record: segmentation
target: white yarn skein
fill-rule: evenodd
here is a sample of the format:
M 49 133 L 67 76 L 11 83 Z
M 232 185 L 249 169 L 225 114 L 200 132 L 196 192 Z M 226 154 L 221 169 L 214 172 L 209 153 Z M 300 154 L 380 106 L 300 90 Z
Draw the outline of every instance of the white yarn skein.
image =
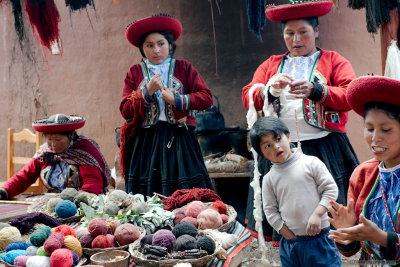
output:
M 50 257 L 44 256 L 33 256 L 29 258 L 26 263 L 26 267 L 51 267 L 50 264 Z

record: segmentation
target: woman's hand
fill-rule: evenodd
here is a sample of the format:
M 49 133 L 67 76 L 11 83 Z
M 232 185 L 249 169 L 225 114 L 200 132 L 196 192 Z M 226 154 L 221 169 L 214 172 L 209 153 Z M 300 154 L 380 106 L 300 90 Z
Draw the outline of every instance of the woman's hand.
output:
M 296 98 L 300 98 L 304 99 L 309 97 L 313 92 L 314 88 L 314 84 L 308 81 L 304 80 L 299 80 L 301 81 L 296 81 L 291 83 L 290 86 L 290 88 L 288 92 L 296 96 L 294 97 Z
M 356 217 L 354 209 L 354 201 L 353 199 L 349 199 L 348 206 L 346 207 L 334 201 L 330 201 L 331 207 L 328 207 L 328 210 L 331 214 L 332 218 L 328 217 L 328 221 L 337 229 L 350 227 L 355 225 L 356 221 Z
M 172 90 L 172 89 L 164 87 L 162 88 L 161 89 L 161 96 L 163 100 L 173 106 L 175 106 L 175 96 Z
M 377 244 L 386 248 L 387 244 L 387 232 L 380 229 L 376 224 L 371 221 L 367 219 L 361 214 L 359 218 L 360 224 L 352 227 L 344 228 L 340 228 L 336 230 L 330 230 L 330 234 L 328 237 L 334 240 L 335 242 L 346 245 L 354 241 L 369 241 Z
M 151 96 L 157 91 L 164 87 L 163 80 L 162 82 L 161 74 L 157 74 L 152 77 L 147 85 L 147 93 Z
M 280 73 L 282 74 L 278 74 L 275 78 L 275 80 L 276 81 L 272 82 L 271 86 L 276 89 L 283 89 L 285 88 L 292 83 L 294 79 L 289 75 L 284 73 Z

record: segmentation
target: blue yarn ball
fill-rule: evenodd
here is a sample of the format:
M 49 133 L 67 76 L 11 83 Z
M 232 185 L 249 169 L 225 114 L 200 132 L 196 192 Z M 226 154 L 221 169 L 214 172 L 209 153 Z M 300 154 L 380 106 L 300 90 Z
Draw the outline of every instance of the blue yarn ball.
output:
M 6 252 L 13 250 L 25 250 L 30 246 L 32 246 L 32 244 L 28 242 L 20 241 L 15 241 L 17 242 L 10 243 L 6 248 Z
M 71 250 L 68 250 L 71 252 L 73 260 L 73 264 L 71 265 L 76 266 L 79 262 L 80 260 L 78 254 Z
M 25 250 L 12 250 L 8 252 L 4 255 L 4 261 L 5 261 L 10 264 L 13 264 L 16 257 L 23 255 L 25 255 Z
M 77 207 L 74 203 L 69 200 L 61 200 L 56 206 L 55 211 L 56 215 L 60 218 L 68 218 L 75 215 L 77 211 Z
M 0 254 L 0 259 L 4 260 L 4 255 Z

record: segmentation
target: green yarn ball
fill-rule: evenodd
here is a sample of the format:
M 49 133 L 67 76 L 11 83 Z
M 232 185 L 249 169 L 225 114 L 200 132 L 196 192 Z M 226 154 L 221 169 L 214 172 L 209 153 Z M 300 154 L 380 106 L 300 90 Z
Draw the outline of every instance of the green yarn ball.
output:
M 40 246 L 42 247 L 39 247 L 36 253 L 37 256 L 45 256 L 49 257 L 50 255 L 46 253 L 45 249 L 44 251 L 44 246 Z
M 42 226 L 32 233 L 30 237 L 30 242 L 35 246 L 39 247 L 43 245 L 46 239 L 50 236 L 51 232 L 51 228 L 48 226 Z

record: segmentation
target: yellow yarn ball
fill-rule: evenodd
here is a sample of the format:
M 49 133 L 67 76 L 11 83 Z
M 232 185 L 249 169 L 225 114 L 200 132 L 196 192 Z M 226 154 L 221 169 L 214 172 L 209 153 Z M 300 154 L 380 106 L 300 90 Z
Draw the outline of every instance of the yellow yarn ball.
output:
M 1 251 L 5 250 L 7 246 L 11 243 L 18 241 L 22 241 L 22 238 L 19 230 L 18 229 L 18 228 L 11 226 L 7 227 L 5 227 L 0 230 L 0 251 Z
M 75 252 L 79 257 L 80 259 L 82 256 L 82 248 L 81 244 L 78 239 L 73 236 L 69 235 L 64 237 L 64 243 L 63 247 L 64 247 L 71 250 Z

